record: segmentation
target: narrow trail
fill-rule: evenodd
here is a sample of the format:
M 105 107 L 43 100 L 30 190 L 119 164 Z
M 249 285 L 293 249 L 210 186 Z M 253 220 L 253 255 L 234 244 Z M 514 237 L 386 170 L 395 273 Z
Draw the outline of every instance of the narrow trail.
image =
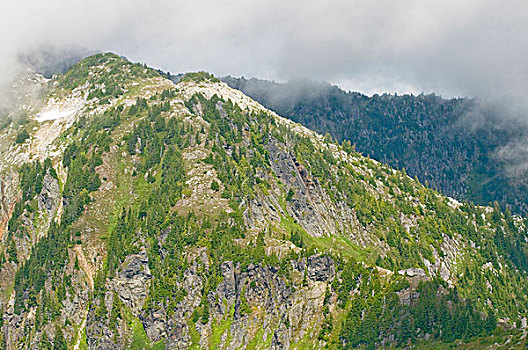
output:
M 87 281 L 92 291 L 94 287 L 93 273 L 93 269 L 87 261 L 83 251 L 81 245 L 76 245 L 73 249 L 77 256 L 78 261 L 80 265 L 80 266 L 86 274 L 87 278 Z

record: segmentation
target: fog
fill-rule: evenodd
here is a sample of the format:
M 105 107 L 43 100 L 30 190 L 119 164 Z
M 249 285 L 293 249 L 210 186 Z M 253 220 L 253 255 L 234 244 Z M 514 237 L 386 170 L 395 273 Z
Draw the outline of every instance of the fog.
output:
M 464 96 L 499 97 L 521 101 L 528 84 L 528 65 L 524 62 L 528 49 L 528 3 L 524 1 L 501 2 L 486 0 L 446 1 L 289 1 L 175 1 L 165 0 L 141 1 L 81 1 L 52 0 L 48 1 L 22 0 L 3 2 L 0 13 L 0 28 L 2 48 L 0 53 L 1 71 L 4 83 L 17 70 L 17 58 L 25 52 L 44 47 L 78 46 L 90 50 L 111 51 L 171 72 L 206 70 L 217 74 L 285 80 L 305 77 L 335 83 L 346 89 L 357 90 L 370 94 L 376 92 L 434 92 L 447 96 Z
M 174 0 L 131 1 L 117 0 L 66 1 L 6 0 L 0 6 L 0 106 L 9 103 L 8 89 L 17 75 L 28 69 L 36 69 L 48 75 L 84 55 L 98 51 L 111 51 L 129 58 L 172 73 L 205 70 L 220 76 L 226 75 L 252 77 L 283 81 L 306 78 L 333 83 L 345 89 L 367 93 L 435 93 L 447 97 L 461 96 L 478 97 L 486 111 L 497 111 L 492 115 L 503 123 L 511 121 L 528 122 L 528 104 L 524 94 L 528 89 L 528 2 L 519 0 L 503 1 L 482 0 L 446 1 L 419 0 L 371 1 L 343 0 L 316 1 L 242 0 L 215 1 L 205 0 L 186 1 Z M 511 173 L 525 172 L 527 140 L 516 140 L 497 152 L 497 156 L 515 165 Z M 491 113 L 476 111 L 464 121 L 474 128 Z

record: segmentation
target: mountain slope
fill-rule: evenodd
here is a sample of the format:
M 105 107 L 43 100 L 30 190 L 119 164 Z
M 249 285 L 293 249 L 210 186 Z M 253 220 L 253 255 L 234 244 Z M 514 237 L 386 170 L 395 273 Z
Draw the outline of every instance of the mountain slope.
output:
M 462 204 L 425 187 L 402 173 L 358 154 L 349 143 L 338 144 L 269 111 L 245 95 L 205 73 L 186 74 L 176 85 L 155 71 L 111 54 L 101 54 L 84 59 L 64 74 L 47 82 L 43 108 L 30 111 L 29 121 L 9 124 L 2 132 L 0 148 L 2 163 L 2 238 L 1 301 L 3 309 L 2 341 L 6 348 L 226 348 L 347 348 L 404 345 L 419 342 L 485 341 L 495 331 L 497 341 L 523 344 L 522 332 L 509 329 L 525 327 L 528 296 L 525 219 L 493 208 Z
M 350 140 L 359 152 L 399 169 L 405 168 L 412 177 L 417 176 L 423 183 L 427 182 L 442 193 L 463 200 L 470 200 L 483 206 L 498 200 L 502 207 L 508 205 L 517 212 L 524 212 L 528 209 L 525 199 L 528 193 L 526 173 L 518 166 L 518 156 L 507 155 L 511 145 L 524 139 L 527 130 L 525 125 L 514 120 L 500 120 L 505 111 L 483 106 L 478 100 L 462 99 L 446 99 L 433 95 L 410 96 L 376 95 L 369 97 L 359 93 L 347 92 L 326 84 L 307 81 L 294 81 L 284 84 L 275 83 L 262 80 L 226 77 L 224 81 L 234 88 L 239 89 L 267 107 L 322 134 L 328 133 L 340 141 Z

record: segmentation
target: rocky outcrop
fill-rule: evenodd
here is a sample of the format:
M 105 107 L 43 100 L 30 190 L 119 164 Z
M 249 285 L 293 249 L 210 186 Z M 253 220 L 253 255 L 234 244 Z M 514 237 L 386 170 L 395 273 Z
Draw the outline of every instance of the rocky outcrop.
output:
M 307 258 L 307 277 L 315 281 L 320 281 L 325 282 L 330 280 L 334 277 L 335 273 L 335 269 L 334 262 L 330 257 L 326 256 L 312 256 Z
M 60 193 L 60 189 L 57 178 L 52 177 L 48 171 L 43 178 L 43 186 L 41 192 L 38 196 L 38 205 L 39 211 L 46 214 L 48 218 L 53 218 L 57 211 L 59 205 Z
M 136 315 L 142 307 L 148 293 L 149 283 L 151 276 L 148 264 L 148 259 L 146 251 L 144 250 L 137 254 L 131 255 L 126 258 L 113 284 L 113 288 L 125 305 L 127 305 Z
M 273 171 L 282 184 L 284 184 L 287 192 L 291 189 L 293 195 L 285 205 L 289 215 L 295 219 L 308 233 L 316 237 L 328 236 L 356 228 L 357 225 L 354 220 L 354 216 L 350 208 L 343 206 L 336 206 L 322 187 L 317 179 L 312 177 L 308 170 L 300 163 L 289 148 L 287 143 L 283 144 L 273 138 L 269 138 L 267 147 L 271 158 L 270 163 Z M 269 206 L 265 202 L 261 204 L 265 207 Z M 276 208 L 271 214 L 278 211 Z M 266 213 L 271 212 L 267 209 Z
M 219 323 L 231 320 L 231 326 L 226 329 L 218 346 L 225 349 L 234 349 L 242 347 L 260 334 L 259 342 L 264 343 L 268 342 L 274 348 L 279 349 L 286 348 L 309 332 L 313 332 L 314 326 L 321 321 L 320 315 L 327 286 L 333 279 L 336 273 L 334 260 L 325 256 L 311 256 L 297 261 L 292 261 L 292 271 L 298 290 L 294 290 L 292 280 L 288 281 L 277 267 L 251 264 L 244 268 L 239 264 L 235 264 L 231 261 L 225 261 L 220 266 L 222 281 L 207 296 L 210 313 L 209 322 L 203 325 L 199 319 L 195 325 L 189 321 L 193 312 L 201 303 L 201 295 L 204 281 L 195 262 L 184 274 L 181 286 L 186 292 L 184 299 L 179 303 L 170 317 L 166 308 L 141 310 L 140 317 L 148 337 L 153 342 L 165 339 L 167 349 L 183 349 L 189 347 L 191 327 L 195 327 L 205 345 L 212 327 L 217 327 Z M 145 262 L 136 255 L 127 258 L 128 266 L 119 273 L 135 276 L 141 276 L 138 266 Z M 131 304 L 121 291 L 120 296 L 123 302 Z M 145 281 L 142 277 L 136 278 L 134 282 Z M 306 274 L 305 286 L 300 285 Z M 264 329 L 264 334 L 260 333 Z
M 26 145 L 15 146 L 22 156 L 16 164 L 45 157 L 60 165 L 63 149 L 72 162 L 64 169 L 58 168 L 60 179 L 74 180 L 64 182 L 64 204 L 58 179 L 50 172 L 38 174 L 43 184 L 19 209 L 21 231 L 4 251 L 7 260 L 0 271 L 3 311 L 3 336 L 8 348 L 36 348 L 53 342 L 57 329 L 62 328 L 66 342 L 75 348 L 118 349 L 164 345 L 167 349 L 208 348 L 330 348 L 346 343 L 358 320 L 374 331 L 377 319 L 391 325 L 383 328 L 400 328 L 403 315 L 419 297 L 417 285 L 441 277 L 444 290 L 461 280 L 465 259 L 484 257 L 474 243 L 471 251 L 464 230 L 439 232 L 449 226 L 450 211 L 458 211 L 456 225 L 463 229 L 474 220 L 456 205 L 443 205 L 441 196 L 428 190 L 403 174 L 360 156 L 347 145 L 338 145 L 266 110 L 242 94 L 199 74 L 201 81 L 184 80 L 177 88 L 155 72 L 129 82 L 115 80 L 118 97 L 94 98 L 79 115 L 85 117 L 59 138 L 62 129 L 76 118 L 77 111 L 62 122 L 43 122 L 41 113 Z M 104 95 L 110 81 L 123 68 L 126 76 L 150 70 L 137 64 L 106 69 L 103 60 L 120 61 L 119 56 L 111 55 L 92 61 L 95 71 L 74 94 Z M 20 192 L 16 175 L 0 178 L 0 236 L 4 230 Z M 485 290 L 500 290 L 502 279 L 491 280 L 497 271 L 511 271 L 501 256 L 484 270 L 490 277 Z M 383 331 L 372 334 L 378 346 L 398 344 L 397 333 L 382 335 Z M 501 306 L 475 285 L 476 296 L 498 311 Z M 195 94 L 224 97 L 211 104 L 201 98 L 188 99 Z M 84 155 L 88 163 L 78 173 L 71 171 Z M 490 237 L 494 226 L 481 226 L 479 233 Z M 135 249 L 133 254 L 120 254 L 118 244 Z M 94 171 L 102 182 L 90 181 L 89 189 L 83 187 Z M 53 235 L 47 235 L 52 219 L 59 224 Z M 503 306 L 513 310 L 525 304 L 517 295 L 514 306 Z M 312 147 L 316 155 L 304 154 L 298 150 Z M 14 287 L 18 299 L 5 300 Z M 37 153 L 34 158 L 23 150 L 28 146 Z M 63 203 L 66 216 L 71 220 L 60 222 Z M 42 242 L 42 250 L 34 250 L 35 242 Z M 359 298 L 367 306 L 356 309 Z M 52 104 L 61 105 L 61 93 Z M 494 257 L 491 253 L 478 266 Z M 75 73 L 83 76 L 86 66 Z
M 0 238 L 3 237 L 4 232 L 6 231 L 8 222 L 11 217 L 12 213 L 18 197 L 18 174 L 15 172 L 4 175 L 0 179 Z

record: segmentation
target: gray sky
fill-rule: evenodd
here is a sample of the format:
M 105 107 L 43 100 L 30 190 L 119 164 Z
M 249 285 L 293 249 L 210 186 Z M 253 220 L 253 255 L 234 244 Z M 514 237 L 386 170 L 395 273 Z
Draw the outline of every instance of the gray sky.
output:
M 14 70 L 16 53 L 43 45 L 80 45 L 90 49 L 115 52 L 137 61 L 175 73 L 196 70 L 206 70 L 218 75 L 230 74 L 281 80 L 304 77 L 332 82 L 348 89 L 366 92 L 434 92 L 447 96 L 472 96 L 508 98 L 521 103 L 528 88 L 528 1 L 451 0 L 435 1 L 419 0 L 411 1 L 343 0 L 318 1 L 250 0 L 212 1 L 206 0 L 89 0 L 5 0 L 0 6 L 0 72 L 5 82 Z

